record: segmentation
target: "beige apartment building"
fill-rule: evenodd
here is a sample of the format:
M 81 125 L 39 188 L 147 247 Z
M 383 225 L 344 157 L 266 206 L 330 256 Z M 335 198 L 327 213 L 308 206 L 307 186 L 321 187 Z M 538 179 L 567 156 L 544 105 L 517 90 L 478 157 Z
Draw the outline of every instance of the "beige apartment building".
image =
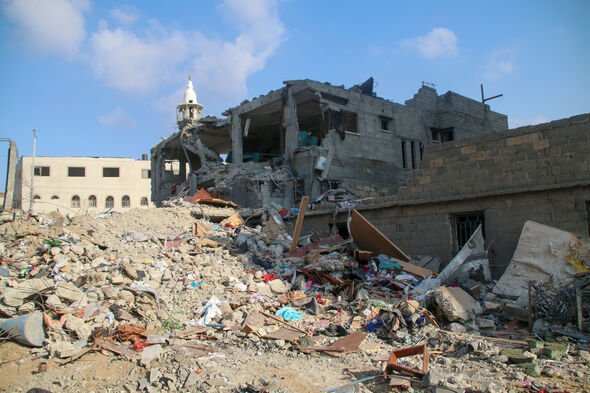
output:
M 32 167 L 33 157 L 24 155 L 17 165 L 14 199 L 14 207 L 33 212 L 48 212 L 58 210 L 65 214 L 94 214 L 106 211 L 111 209 L 122 212 L 131 208 L 151 208 L 151 162 L 144 156 L 142 160 L 127 158 L 81 157 L 35 157 L 33 172 Z M 32 172 L 34 175 L 31 183 Z

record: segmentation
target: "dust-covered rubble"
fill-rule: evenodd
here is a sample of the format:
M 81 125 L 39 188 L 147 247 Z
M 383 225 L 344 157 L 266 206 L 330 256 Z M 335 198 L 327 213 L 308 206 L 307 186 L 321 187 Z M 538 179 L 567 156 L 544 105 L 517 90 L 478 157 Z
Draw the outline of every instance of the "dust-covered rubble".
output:
M 134 209 L 124 214 L 64 217 L 56 213 L 41 217 L 17 217 L 0 225 L 0 250 L 2 254 L 0 297 L 1 328 L 5 334 L 0 349 L 0 391 L 25 392 L 37 387 L 53 392 L 105 391 L 109 392 L 216 391 L 248 392 L 449 391 L 455 392 L 590 391 L 588 341 L 553 335 L 547 327 L 535 337 L 503 314 L 502 302 L 489 291 L 494 284 L 483 280 L 473 290 L 428 282 L 429 290 L 417 291 L 424 278 L 406 272 L 395 258 L 374 254 L 368 259 L 354 257 L 354 244 L 341 238 L 305 239 L 296 253 L 290 252 L 292 221 L 285 215 L 276 220 L 277 210 L 241 211 L 231 206 L 195 205 L 178 199 L 159 209 Z M 430 365 L 424 378 L 384 372 L 392 351 L 420 345 L 429 349 Z M 398 364 L 415 369 L 423 367 L 417 357 L 403 357 Z

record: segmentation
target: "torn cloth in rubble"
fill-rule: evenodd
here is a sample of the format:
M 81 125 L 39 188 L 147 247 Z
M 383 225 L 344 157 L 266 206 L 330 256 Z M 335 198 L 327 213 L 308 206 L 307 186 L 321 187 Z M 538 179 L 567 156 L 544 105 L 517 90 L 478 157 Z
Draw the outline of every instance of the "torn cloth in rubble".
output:
M 302 318 L 303 314 L 303 313 L 296 311 L 293 309 L 289 307 L 284 307 L 282 308 L 276 312 L 276 315 L 281 317 L 286 321 L 296 321 Z
M 527 221 L 524 226 L 516 249 L 512 259 L 506 270 L 492 291 L 499 296 L 505 296 L 517 299 L 517 303 L 523 305 L 528 304 L 528 281 L 534 281 L 549 284 L 555 288 L 572 283 L 575 274 L 585 269 L 582 261 L 590 261 L 589 242 L 578 238 L 575 234 L 555 228 L 530 221 Z
M 201 326 L 210 324 L 213 320 L 221 316 L 222 312 L 218 306 L 222 303 L 216 296 L 212 296 L 207 302 L 204 306 L 201 307 L 195 312 L 198 316 L 202 314 L 201 318 L 197 321 L 197 325 Z

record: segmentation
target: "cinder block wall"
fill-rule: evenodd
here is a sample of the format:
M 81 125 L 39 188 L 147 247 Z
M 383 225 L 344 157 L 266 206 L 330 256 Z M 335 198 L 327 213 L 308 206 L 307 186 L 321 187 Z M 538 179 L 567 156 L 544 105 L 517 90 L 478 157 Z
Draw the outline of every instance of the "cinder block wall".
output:
M 520 128 L 501 133 L 497 133 L 430 147 L 419 170 L 412 173 L 405 188 L 399 188 L 398 201 L 413 201 L 469 198 L 500 193 L 527 191 L 567 186 L 582 183 L 587 184 L 590 179 L 590 113 L 539 125 Z
M 455 253 L 451 216 L 455 214 L 477 211 L 484 211 L 487 244 L 490 248 L 494 274 L 499 277 L 512 257 L 524 222 L 530 220 L 567 230 L 588 238 L 590 219 L 588 209 L 590 201 L 590 113 L 549 123 L 437 146 L 428 151 L 420 169 L 412 172 L 407 186 L 400 189 L 398 196 L 374 200 L 372 205 L 360 206 L 359 211 L 407 253 L 440 256 L 445 264 Z M 306 226 L 326 231 L 331 223 L 345 223 L 347 213 L 340 213 L 335 217 L 317 212 L 306 219 Z

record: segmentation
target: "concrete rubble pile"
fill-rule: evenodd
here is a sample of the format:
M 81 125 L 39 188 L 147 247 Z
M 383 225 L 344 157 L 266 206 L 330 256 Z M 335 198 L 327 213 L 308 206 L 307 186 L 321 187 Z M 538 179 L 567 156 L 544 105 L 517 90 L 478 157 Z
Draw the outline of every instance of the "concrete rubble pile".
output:
M 229 201 L 218 200 L 205 193 L 190 198 L 170 200 L 165 208 L 69 218 L 58 214 L 18 218 L 0 225 L 1 281 L 0 328 L 4 332 L 0 353 L 0 391 L 15 392 L 41 387 L 53 392 L 103 391 L 150 392 L 164 391 L 251 392 L 353 392 L 420 391 L 455 392 L 590 391 L 590 357 L 586 332 L 562 333 L 575 330 L 575 321 L 552 330 L 544 319 L 535 336 L 505 309 L 505 301 L 495 293 L 481 231 L 477 230 L 462 250 L 438 273 L 435 258 L 407 256 L 354 210 L 350 222 L 351 238 L 297 234 L 301 222 L 286 209 L 240 209 Z M 549 305 L 545 305 L 543 317 L 549 315 Z

